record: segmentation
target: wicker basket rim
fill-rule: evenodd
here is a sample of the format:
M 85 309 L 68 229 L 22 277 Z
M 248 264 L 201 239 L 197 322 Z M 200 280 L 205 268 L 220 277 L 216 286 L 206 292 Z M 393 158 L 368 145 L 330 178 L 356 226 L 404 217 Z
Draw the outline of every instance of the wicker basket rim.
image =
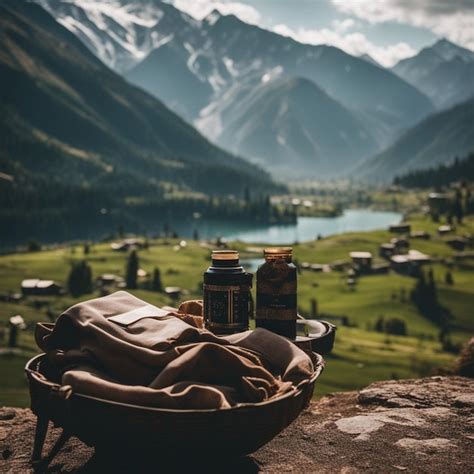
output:
M 302 393 L 305 387 L 315 382 L 322 372 L 324 368 L 324 361 L 321 355 L 313 353 L 316 359 L 314 364 L 315 369 L 311 377 L 302 381 L 292 390 L 282 395 L 262 402 L 254 403 L 243 403 L 233 407 L 213 409 L 176 409 L 152 407 L 113 401 L 75 392 L 71 396 L 71 398 L 77 397 L 107 404 L 146 411 L 178 414 L 201 413 L 207 413 L 241 411 L 251 408 L 265 406 L 298 396 Z M 30 384 L 32 383 L 32 379 L 37 383 L 50 388 L 58 386 L 59 385 L 37 375 L 39 372 L 31 368 L 32 365 L 37 363 L 47 355 L 45 353 L 41 353 L 28 360 L 24 369 Z

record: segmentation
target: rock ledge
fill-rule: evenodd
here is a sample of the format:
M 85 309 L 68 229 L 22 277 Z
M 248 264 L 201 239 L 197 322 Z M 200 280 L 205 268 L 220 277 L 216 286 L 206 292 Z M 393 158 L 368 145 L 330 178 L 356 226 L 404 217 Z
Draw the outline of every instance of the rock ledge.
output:
M 288 428 L 270 443 L 251 456 L 237 460 L 226 460 L 226 465 L 197 465 L 191 460 L 186 460 L 186 465 L 160 466 L 160 458 L 157 452 L 152 465 L 144 461 L 126 459 L 126 446 L 118 449 L 114 460 L 95 453 L 76 439 L 70 440 L 49 467 L 51 472 L 127 472 L 164 469 L 178 471 L 191 468 L 195 471 L 244 472 L 283 472 L 288 471 L 330 473 L 385 472 L 442 472 L 459 473 L 474 472 L 474 380 L 460 377 L 432 377 L 416 380 L 389 381 L 375 383 L 359 392 L 336 393 L 315 402 Z M 36 418 L 28 409 L 0 408 L 0 472 L 32 472 L 29 462 Z M 46 446 L 47 450 L 58 434 L 58 430 L 50 430 Z M 209 460 L 215 455 L 210 449 Z M 183 445 L 183 455 L 187 451 Z

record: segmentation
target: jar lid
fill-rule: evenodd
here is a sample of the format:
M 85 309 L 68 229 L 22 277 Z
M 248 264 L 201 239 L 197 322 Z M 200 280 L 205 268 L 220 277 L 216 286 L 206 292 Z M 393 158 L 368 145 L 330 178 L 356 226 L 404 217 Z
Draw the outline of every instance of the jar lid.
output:
M 264 249 L 264 253 L 265 257 L 267 255 L 272 256 L 276 255 L 281 256 L 279 255 L 287 256 L 292 254 L 292 250 L 294 250 L 290 247 L 269 247 L 271 248 L 266 248 Z
M 213 250 L 212 253 L 212 257 L 211 255 L 212 260 L 228 261 L 231 260 L 239 260 L 239 255 L 238 251 L 234 250 Z
M 264 257 L 266 261 L 283 260 L 291 264 L 292 258 L 292 247 L 271 247 L 264 249 Z

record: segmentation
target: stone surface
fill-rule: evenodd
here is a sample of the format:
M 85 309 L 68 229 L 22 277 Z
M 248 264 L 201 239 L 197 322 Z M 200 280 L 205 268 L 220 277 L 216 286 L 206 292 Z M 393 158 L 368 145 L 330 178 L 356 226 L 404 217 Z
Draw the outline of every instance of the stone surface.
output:
M 70 439 L 50 465 L 49 472 L 113 472 L 178 471 L 191 470 L 195 472 L 284 472 L 288 471 L 329 473 L 392 472 L 461 473 L 474 472 L 474 380 L 460 377 L 432 377 L 427 379 L 380 382 L 371 385 L 359 393 L 351 392 L 334 394 L 314 403 L 289 427 L 271 442 L 251 456 L 235 460 L 228 459 L 198 464 L 196 460 L 186 458 L 183 445 L 183 460 L 164 465 L 160 453 L 154 453 L 150 461 L 127 458 L 127 445 L 114 450 L 113 455 L 97 454 L 76 439 Z M 0 472 L 31 472 L 30 459 L 35 422 L 35 418 L 29 410 L 4 408 L 0 410 Z M 59 430 L 51 428 L 47 440 L 47 450 L 59 434 Z M 209 460 L 216 457 L 210 448 Z

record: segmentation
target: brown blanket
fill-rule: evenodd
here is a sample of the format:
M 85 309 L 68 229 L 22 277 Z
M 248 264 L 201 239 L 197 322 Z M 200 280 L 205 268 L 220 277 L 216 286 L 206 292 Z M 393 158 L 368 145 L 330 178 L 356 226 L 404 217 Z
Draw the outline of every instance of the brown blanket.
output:
M 38 342 L 40 346 L 48 355 L 49 365 L 59 373 L 63 384 L 70 385 L 75 392 L 119 402 L 166 408 L 194 409 L 225 408 L 239 404 L 260 402 L 295 389 L 298 383 L 312 375 L 314 368 L 310 358 L 290 341 L 263 329 L 258 329 L 220 338 L 206 330 L 185 322 L 186 317 L 171 310 L 154 307 L 124 291 L 107 296 L 77 304 L 61 314 L 52 330 L 45 329 Z

